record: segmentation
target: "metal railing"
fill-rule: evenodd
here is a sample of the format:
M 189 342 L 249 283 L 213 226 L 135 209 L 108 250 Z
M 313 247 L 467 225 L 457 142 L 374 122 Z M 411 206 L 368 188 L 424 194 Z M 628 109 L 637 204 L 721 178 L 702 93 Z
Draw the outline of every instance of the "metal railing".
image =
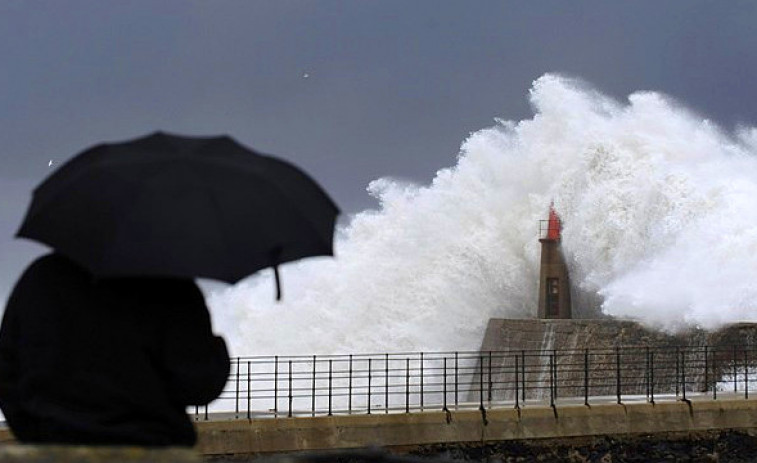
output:
M 210 413 L 219 413 L 236 418 L 315 416 L 342 414 L 407 413 L 435 410 L 518 408 L 534 404 L 581 403 L 634 400 L 683 400 L 704 394 L 713 399 L 727 392 L 748 399 L 757 377 L 757 346 L 676 346 L 670 347 L 620 347 L 607 349 L 491 351 L 483 352 L 432 352 L 305 356 L 262 356 L 233 358 L 230 378 L 224 393 L 209 407 L 195 407 L 195 420 L 208 420 Z

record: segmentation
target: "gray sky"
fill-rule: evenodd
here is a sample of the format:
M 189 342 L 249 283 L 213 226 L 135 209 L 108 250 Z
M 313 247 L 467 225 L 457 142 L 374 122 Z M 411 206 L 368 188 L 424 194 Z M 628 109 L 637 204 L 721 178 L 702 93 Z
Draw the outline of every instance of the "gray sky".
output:
M 28 203 L 31 189 L 51 172 L 48 162 L 60 163 L 95 142 L 129 139 L 158 129 L 185 134 L 208 135 L 226 133 L 261 151 L 279 155 L 302 166 L 324 185 L 344 211 L 350 214 L 375 205 L 364 189 L 371 180 L 385 175 L 427 183 L 439 168 L 453 166 L 459 145 L 470 132 L 491 125 L 494 117 L 517 119 L 531 116 L 526 95 L 531 82 L 545 72 L 559 72 L 583 78 L 602 91 L 620 98 L 635 90 L 659 90 L 674 97 L 730 130 L 738 124 L 757 125 L 757 2 L 749 1 L 471 1 L 332 1 L 276 0 L 202 1 L 0 0 L 0 218 L 0 301 L 4 298 L 24 267 L 45 248 L 13 237 Z

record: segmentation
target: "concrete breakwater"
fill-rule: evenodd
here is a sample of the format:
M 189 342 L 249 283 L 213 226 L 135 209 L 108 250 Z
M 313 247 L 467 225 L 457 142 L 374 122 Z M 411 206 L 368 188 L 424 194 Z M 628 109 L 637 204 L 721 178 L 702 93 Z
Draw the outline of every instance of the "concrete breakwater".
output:
M 481 351 L 551 350 L 556 349 L 613 348 L 621 346 L 697 346 L 754 345 L 757 340 L 757 324 L 751 323 L 732 324 L 714 332 L 696 329 L 674 334 L 648 329 L 633 321 L 609 319 L 583 319 L 561 320 L 527 319 L 490 319 L 481 346 Z
M 606 320 L 518 320 L 490 319 L 481 348 L 481 354 L 468 397 L 470 401 L 478 401 L 483 392 L 487 400 L 515 400 L 516 391 L 524 399 L 543 399 L 562 397 L 617 395 L 683 394 L 687 392 L 708 392 L 722 387 L 733 392 L 746 391 L 747 387 L 757 387 L 753 382 L 757 371 L 757 324 L 735 324 L 712 333 L 697 329 L 672 335 L 648 329 L 632 321 Z M 476 384 L 475 376 L 480 376 L 482 387 Z

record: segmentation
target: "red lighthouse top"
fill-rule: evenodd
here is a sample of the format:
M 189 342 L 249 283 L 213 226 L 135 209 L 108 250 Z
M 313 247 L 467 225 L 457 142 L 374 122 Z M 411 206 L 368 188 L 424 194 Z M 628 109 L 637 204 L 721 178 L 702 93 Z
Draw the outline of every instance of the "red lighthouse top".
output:
M 554 209 L 553 205 L 550 206 L 548 225 L 547 230 L 547 239 L 552 240 L 560 240 L 561 234 L 561 223 L 559 218 L 557 214 Z

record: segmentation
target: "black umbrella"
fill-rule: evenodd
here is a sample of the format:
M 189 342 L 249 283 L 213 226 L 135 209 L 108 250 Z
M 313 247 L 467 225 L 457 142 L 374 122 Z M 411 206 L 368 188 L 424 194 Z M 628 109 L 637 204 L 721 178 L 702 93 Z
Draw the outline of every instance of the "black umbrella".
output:
M 86 267 L 97 277 L 142 276 L 206 277 L 233 283 L 260 269 L 271 266 L 275 268 L 278 294 L 278 264 L 310 256 L 333 255 L 333 235 L 338 208 L 317 183 L 301 170 L 285 161 L 257 153 L 226 136 L 204 138 L 176 136 L 159 132 L 133 141 L 98 145 L 84 151 L 62 166 L 35 189 L 31 205 L 17 235 L 45 243 Z

